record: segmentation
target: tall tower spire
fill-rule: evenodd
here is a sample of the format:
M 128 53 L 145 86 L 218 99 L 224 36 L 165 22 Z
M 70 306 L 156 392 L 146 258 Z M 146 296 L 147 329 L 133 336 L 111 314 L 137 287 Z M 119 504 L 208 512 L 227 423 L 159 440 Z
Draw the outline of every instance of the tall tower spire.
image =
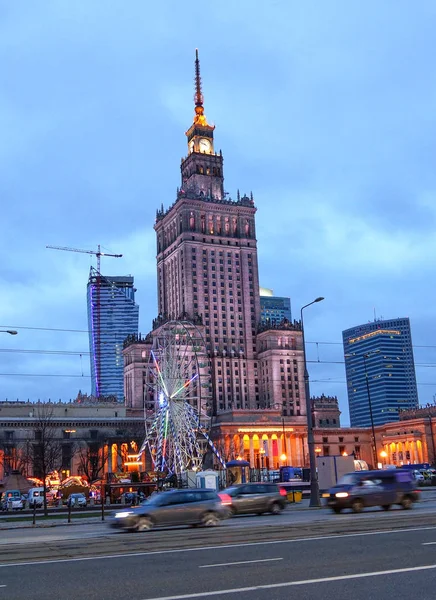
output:
M 204 114 L 204 109 L 203 102 L 204 100 L 201 87 L 200 64 L 198 53 L 198 49 L 196 49 L 195 72 L 195 92 L 194 96 L 195 108 L 194 124 L 202 126 L 208 126 L 207 120 Z

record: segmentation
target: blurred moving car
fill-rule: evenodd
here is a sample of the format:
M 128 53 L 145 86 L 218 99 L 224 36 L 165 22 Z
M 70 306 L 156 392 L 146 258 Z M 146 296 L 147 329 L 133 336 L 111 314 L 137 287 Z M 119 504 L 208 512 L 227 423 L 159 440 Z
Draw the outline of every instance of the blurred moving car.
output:
M 345 474 L 327 493 L 323 494 L 327 505 L 336 513 L 340 513 L 343 509 L 350 508 L 357 513 L 361 512 L 365 507 L 381 506 L 384 510 L 388 510 L 393 504 L 397 504 L 409 510 L 415 502 L 419 500 L 419 491 L 415 489 L 416 485 L 412 470 L 390 469 L 388 470 L 364 471 Z
M 110 521 L 111 527 L 133 531 L 141 531 L 148 530 L 156 526 L 192 525 L 213 526 L 219 525 L 221 520 L 229 517 L 229 512 L 215 491 L 204 489 L 189 489 L 185 490 L 172 490 L 167 492 L 155 493 L 137 507 L 115 512 Z
M 260 515 L 267 512 L 274 514 L 278 514 L 285 508 L 287 501 L 287 495 L 286 490 L 273 483 L 248 483 L 230 486 L 218 494 L 226 505 L 228 505 L 232 514 L 248 514 L 252 513 Z
M 68 497 L 67 502 L 67 506 L 75 506 L 82 507 L 82 508 L 87 506 L 87 501 L 86 496 L 82 493 L 73 493 Z

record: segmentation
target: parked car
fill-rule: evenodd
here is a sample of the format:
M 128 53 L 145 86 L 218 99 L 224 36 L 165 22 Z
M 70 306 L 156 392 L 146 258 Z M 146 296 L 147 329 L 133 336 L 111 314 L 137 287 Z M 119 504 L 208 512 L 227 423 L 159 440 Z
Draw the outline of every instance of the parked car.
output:
M 413 470 L 412 473 L 414 478 L 416 482 L 420 485 L 424 483 L 425 477 L 423 472 L 418 470 Z
M 22 499 L 21 492 L 18 490 L 7 490 L 1 495 L 0 502 L 0 506 L 1 510 L 22 510 L 24 507 L 24 503 Z
M 389 470 L 363 471 L 345 474 L 327 493 L 323 494 L 327 505 L 336 513 L 340 513 L 343 509 L 350 508 L 356 513 L 360 512 L 366 507 L 380 506 L 387 511 L 393 504 L 397 504 L 409 510 L 415 502 L 419 500 L 419 493 L 417 489 L 412 470 L 390 469 Z
M 229 507 L 232 514 L 248 514 L 252 513 L 260 515 L 266 512 L 274 514 L 278 514 L 285 508 L 287 500 L 286 490 L 279 488 L 278 484 L 270 483 L 245 483 L 231 486 L 225 489 L 219 494 L 221 498 Z
M 28 493 L 28 502 L 30 508 L 42 508 L 44 501 L 44 487 L 36 487 L 30 489 Z
M 67 499 L 67 506 L 71 506 L 72 507 L 76 506 L 82 508 L 87 506 L 87 501 L 86 496 L 82 493 L 72 493 Z
M 110 519 L 110 525 L 115 528 L 133 531 L 141 531 L 148 530 L 156 526 L 192 525 L 215 526 L 219 525 L 221 520 L 229 516 L 228 510 L 215 491 L 203 489 L 174 490 L 154 494 L 138 506 L 115 512 Z
M 142 493 L 130 492 L 126 492 L 122 494 L 121 495 L 117 501 L 119 503 L 129 505 L 137 505 L 141 503 L 145 498 L 145 495 L 141 492 Z

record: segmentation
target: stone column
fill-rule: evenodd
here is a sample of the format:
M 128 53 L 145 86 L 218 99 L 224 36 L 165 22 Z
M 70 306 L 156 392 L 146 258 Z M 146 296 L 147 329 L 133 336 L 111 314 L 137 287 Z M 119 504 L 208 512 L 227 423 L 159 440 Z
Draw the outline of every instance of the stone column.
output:
M 273 446 L 273 442 L 272 437 L 270 434 L 268 437 L 268 451 L 269 463 L 269 467 L 270 469 L 274 469 L 274 463 Z
M 301 467 L 303 466 L 303 460 L 301 454 L 300 435 L 296 433 L 295 438 L 296 458 L 296 466 Z
M 279 466 L 283 465 L 284 464 L 280 457 L 282 457 L 281 456 L 283 452 L 282 447 L 282 439 L 281 434 L 278 434 L 277 443 L 278 462 Z
M 237 446 L 235 449 L 235 450 L 237 454 L 240 458 L 244 458 L 244 448 L 243 437 L 242 435 L 238 435 L 237 437 L 236 435 L 237 441 Z
M 251 468 L 254 468 L 255 466 L 254 451 L 254 443 L 252 434 L 250 435 L 249 436 L 249 442 L 250 460 L 250 464 Z
M 418 462 L 421 463 L 423 462 L 423 454 L 422 441 L 421 444 L 421 449 L 417 444 L 418 458 Z

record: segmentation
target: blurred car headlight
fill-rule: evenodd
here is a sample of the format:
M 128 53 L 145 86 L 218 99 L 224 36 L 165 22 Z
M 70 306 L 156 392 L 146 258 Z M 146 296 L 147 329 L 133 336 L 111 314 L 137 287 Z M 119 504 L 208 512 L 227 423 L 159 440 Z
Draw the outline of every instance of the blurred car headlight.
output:
M 346 492 L 339 492 L 335 494 L 335 497 L 340 498 L 345 498 L 349 496 L 350 495 Z
M 134 513 L 130 511 L 126 511 L 124 512 L 119 512 L 114 514 L 114 518 L 123 518 L 128 517 L 133 515 Z

